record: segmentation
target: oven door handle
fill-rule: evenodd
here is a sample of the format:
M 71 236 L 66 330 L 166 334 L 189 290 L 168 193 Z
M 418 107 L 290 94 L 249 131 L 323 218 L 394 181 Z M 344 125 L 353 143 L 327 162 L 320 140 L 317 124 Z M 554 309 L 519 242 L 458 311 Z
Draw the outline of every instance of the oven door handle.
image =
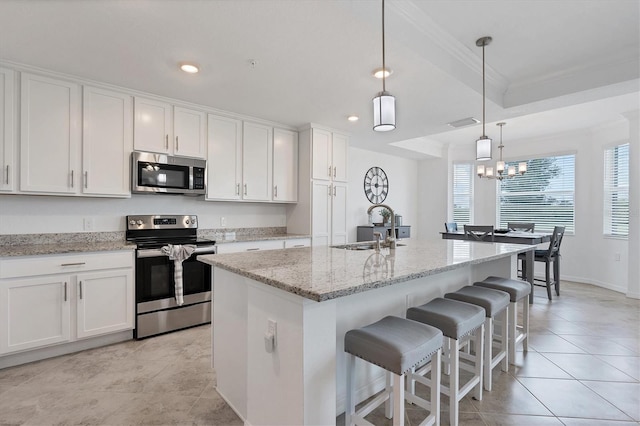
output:
M 137 252 L 137 258 L 163 257 L 166 256 L 160 249 L 138 249 Z M 216 246 L 204 246 L 202 247 L 197 247 L 191 255 L 206 254 L 216 254 Z

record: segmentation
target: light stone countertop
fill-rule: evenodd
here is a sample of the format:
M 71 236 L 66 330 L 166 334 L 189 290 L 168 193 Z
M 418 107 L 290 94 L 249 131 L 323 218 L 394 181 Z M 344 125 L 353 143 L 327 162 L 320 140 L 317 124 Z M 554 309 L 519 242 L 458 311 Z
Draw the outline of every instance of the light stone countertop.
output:
M 296 239 L 311 238 L 310 235 L 298 234 L 292 234 L 286 233 L 284 234 L 258 235 L 237 235 L 235 239 L 230 240 L 226 240 L 223 238 L 215 238 L 216 245 L 229 243 L 240 242 L 264 241 L 267 240 L 279 240 Z
M 371 289 L 387 286 L 462 267 L 494 260 L 530 250 L 536 246 L 517 244 L 490 243 L 449 240 L 422 241 L 410 239 L 401 241 L 407 246 L 398 247 L 395 252 L 385 247 L 378 254 L 373 250 L 349 250 L 327 247 L 311 247 L 211 255 L 201 255 L 196 258 L 203 262 L 238 274 L 314 301 L 323 301 L 346 296 Z M 355 243 L 352 245 L 361 245 L 367 243 Z
M 128 243 L 123 240 L 118 241 L 77 242 L 47 244 L 36 244 L 14 245 L 0 246 L 0 257 L 30 256 L 35 255 L 62 254 L 88 252 L 127 250 L 135 250 L 137 245 Z

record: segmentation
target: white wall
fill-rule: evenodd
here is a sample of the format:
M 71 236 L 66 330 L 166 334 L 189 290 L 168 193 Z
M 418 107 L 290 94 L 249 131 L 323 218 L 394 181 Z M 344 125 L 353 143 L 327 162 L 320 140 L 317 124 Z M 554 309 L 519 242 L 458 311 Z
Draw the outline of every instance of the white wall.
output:
M 71 197 L 20 195 L 0 195 L 0 234 L 54 233 L 77 232 L 84 232 L 84 218 L 93 218 L 93 232 L 125 231 L 125 216 L 135 214 L 197 214 L 199 219 L 199 228 L 203 229 L 220 228 L 220 219 L 225 216 L 227 228 L 252 227 L 265 227 L 286 226 L 285 206 L 281 204 L 221 202 L 205 201 L 200 197 L 187 197 L 188 196 L 134 194 L 130 199 Z
M 389 180 L 389 193 L 384 203 L 389 205 L 396 213 L 403 216 L 403 225 L 411 225 L 411 237 L 419 235 L 420 223 L 418 212 L 418 161 L 351 147 L 349 147 L 349 175 L 347 213 L 348 242 L 356 242 L 357 226 L 368 224 L 367 210 L 371 204 L 366 197 L 364 191 L 364 176 L 368 169 L 374 166 L 378 166 L 384 170 Z M 375 213 L 373 217 L 376 222 L 383 220 L 377 220 Z
M 622 239 L 604 238 L 603 233 L 603 160 L 604 148 L 615 143 L 624 143 L 629 138 L 629 125 L 621 116 L 621 120 L 596 128 L 558 134 L 536 139 L 507 141 L 505 149 L 506 161 L 572 152 L 576 154 L 576 186 L 575 191 L 576 209 L 575 216 L 576 230 L 574 235 L 565 235 L 562 244 L 561 275 L 563 279 L 593 284 L 623 292 L 627 292 L 628 274 L 628 240 Z M 444 211 L 451 215 L 449 198 L 451 189 L 451 165 L 457 161 L 474 162 L 475 151 L 472 144 L 451 146 L 447 158 L 427 161 L 420 163 L 420 174 L 428 176 L 431 172 L 425 169 L 439 170 L 445 162 L 448 169 L 448 192 L 446 196 L 440 195 L 431 202 L 445 204 Z M 496 181 L 474 178 L 474 224 L 495 224 L 496 216 Z M 426 188 L 421 191 L 421 199 L 437 191 Z M 443 210 L 441 204 L 439 208 L 431 205 L 430 209 L 434 215 Z M 537 264 L 537 274 L 544 273 L 543 264 Z M 438 217 L 438 222 L 444 222 L 444 218 Z M 431 163 L 440 162 L 439 166 Z M 442 224 L 438 224 L 438 232 Z

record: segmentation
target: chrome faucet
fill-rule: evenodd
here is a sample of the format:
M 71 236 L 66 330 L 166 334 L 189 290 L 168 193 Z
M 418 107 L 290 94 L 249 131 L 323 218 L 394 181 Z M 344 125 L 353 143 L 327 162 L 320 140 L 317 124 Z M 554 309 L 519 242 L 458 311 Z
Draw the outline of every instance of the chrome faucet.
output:
M 385 204 L 372 204 L 368 209 L 366 214 L 371 215 L 373 209 L 378 207 L 385 208 L 391 212 L 391 232 L 387 235 L 385 239 L 385 243 L 392 249 L 396 249 L 395 226 L 395 216 L 394 212 L 392 208 Z
M 379 252 L 381 248 L 381 240 L 382 234 L 379 232 L 377 231 L 373 233 L 373 237 L 374 236 L 376 242 L 375 247 L 374 246 L 376 252 Z

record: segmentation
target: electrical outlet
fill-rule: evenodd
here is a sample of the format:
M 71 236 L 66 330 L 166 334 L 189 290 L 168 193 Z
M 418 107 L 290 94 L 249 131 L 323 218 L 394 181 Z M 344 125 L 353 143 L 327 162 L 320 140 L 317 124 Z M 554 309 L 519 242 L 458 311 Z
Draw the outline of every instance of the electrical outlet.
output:
M 92 231 L 94 228 L 94 223 L 93 218 L 84 218 L 83 225 L 84 230 L 87 231 Z
M 621 259 L 621 254 L 619 253 L 614 253 L 614 261 L 620 261 Z
M 226 219 L 225 217 L 221 217 L 220 220 L 220 226 L 222 227 L 226 227 Z

